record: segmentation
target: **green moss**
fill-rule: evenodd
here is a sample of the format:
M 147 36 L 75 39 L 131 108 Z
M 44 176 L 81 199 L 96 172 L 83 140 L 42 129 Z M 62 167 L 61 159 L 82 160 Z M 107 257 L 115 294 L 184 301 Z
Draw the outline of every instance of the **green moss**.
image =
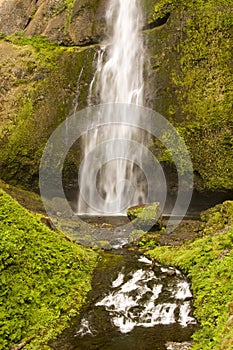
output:
M 192 290 L 194 297 L 194 314 L 200 324 L 200 330 L 196 332 L 193 336 L 194 341 L 193 350 L 231 350 L 233 344 L 232 340 L 233 328 L 232 319 L 233 311 L 232 307 L 233 293 L 233 282 L 232 278 L 233 268 L 233 227 L 224 228 L 216 234 L 215 229 L 222 228 L 229 224 L 228 219 L 232 214 L 232 202 L 225 202 L 222 206 L 218 206 L 204 213 L 203 217 L 207 222 L 203 230 L 205 234 L 208 232 L 209 225 L 212 225 L 211 236 L 206 236 L 181 247 L 159 247 L 148 252 L 149 256 L 159 260 L 163 264 L 176 266 L 184 271 L 190 279 L 192 284 Z M 221 224 L 223 218 L 227 219 Z M 220 223 L 220 227 L 215 225 Z
M 155 234 L 157 233 L 151 234 L 146 233 L 138 243 L 138 246 L 141 248 L 143 248 L 143 250 L 152 249 L 160 245 L 161 239 L 160 234 Z
M 25 36 L 23 32 L 18 32 L 6 37 L 5 40 L 17 46 L 21 46 L 23 47 L 27 46 L 29 49 L 33 48 L 36 61 L 34 68 L 39 65 L 40 69 L 45 68 L 47 69 L 58 68 L 57 60 L 59 56 L 64 50 L 64 48 L 56 43 L 51 42 L 45 37 L 41 35 L 28 37 L 29 36 Z
M 11 196 L 15 199 L 23 206 L 27 209 L 34 212 L 39 213 L 45 213 L 45 210 L 40 196 L 36 193 L 24 190 L 18 187 L 15 187 L 5 183 L 4 181 L 0 180 L 0 188 L 2 189 Z
M 137 243 L 146 233 L 145 231 L 141 230 L 133 230 L 130 234 L 129 238 L 129 242 L 132 243 Z
M 63 235 L 51 231 L 20 205 L 0 189 L 0 268 L 1 272 L 0 287 L 1 298 L 0 315 L 1 328 L 0 333 L 0 349 L 9 349 L 14 345 L 33 336 L 37 337 L 24 349 L 41 349 L 43 344 L 63 330 L 70 318 L 77 314 L 85 299 L 87 293 L 91 287 L 91 276 L 96 263 L 97 254 L 90 250 L 82 248 L 66 240 Z
M 136 228 L 141 229 L 146 231 L 150 229 L 155 226 L 159 227 L 160 229 L 161 225 L 161 217 L 162 215 L 159 202 L 154 202 L 154 203 L 143 205 L 136 206 L 132 207 L 127 210 L 127 215 L 130 220 L 133 221 L 133 224 Z
M 40 37 L 26 38 L 20 34 L 13 36 L 17 51 L 18 50 L 27 48 L 28 52 L 24 59 L 27 66 L 29 79 L 27 84 L 23 84 L 18 91 L 18 111 L 11 122 L 3 127 L 0 137 L 1 152 L 0 156 L 1 170 L 1 176 L 5 181 L 14 185 L 23 185 L 26 189 L 38 191 L 38 173 L 40 160 L 47 140 L 51 134 L 61 122 L 65 120 L 73 111 L 73 103 L 78 93 L 79 99 L 77 109 L 81 109 L 85 107 L 88 93 L 86 86 L 86 82 L 90 80 L 92 75 L 92 62 L 94 53 L 94 49 L 81 50 L 76 48 L 62 48 L 57 45 L 49 43 L 46 39 Z M 78 78 L 80 84 L 77 92 L 77 82 Z M 39 74 L 40 79 L 34 78 Z
M 208 233 L 215 232 L 224 228 L 225 227 L 233 224 L 233 201 L 226 201 L 222 204 L 220 204 L 201 213 L 201 218 L 205 223 L 204 230 L 202 230 L 206 233 Z
M 221 125 L 201 124 L 192 124 L 188 123 L 186 127 L 181 130 L 187 145 L 188 145 L 191 155 L 194 168 L 205 183 L 205 187 L 213 190 L 220 189 L 232 189 L 233 180 L 232 163 L 232 155 L 233 149 L 232 142 L 233 140 L 232 129 L 225 119 Z
M 190 151 L 194 169 L 202 179 L 206 188 L 211 189 L 233 189 L 232 164 L 233 139 L 232 110 L 233 100 L 231 90 L 233 79 L 231 60 L 232 56 L 232 47 L 233 8 L 232 4 L 225 0 L 214 2 L 212 0 L 184 1 L 161 0 L 155 3 L 154 12 L 154 19 L 160 18 L 170 11 L 171 15 L 166 25 L 159 29 L 148 33 L 148 44 L 153 56 L 152 62 L 158 91 L 156 95 L 155 106 L 156 110 L 162 114 L 178 127 Z

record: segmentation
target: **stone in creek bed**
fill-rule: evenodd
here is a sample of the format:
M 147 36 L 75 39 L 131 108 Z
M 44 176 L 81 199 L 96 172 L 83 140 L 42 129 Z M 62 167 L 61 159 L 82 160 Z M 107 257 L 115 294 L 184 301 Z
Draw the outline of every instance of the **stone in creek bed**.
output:
M 153 202 L 153 203 L 134 206 L 127 209 L 127 215 L 130 221 L 132 221 L 135 228 L 140 229 L 146 231 L 148 231 L 152 229 L 161 229 L 162 225 L 162 213 L 159 202 Z
M 187 350 L 192 348 L 192 344 L 189 342 L 180 342 L 182 343 L 174 342 L 167 342 L 166 345 L 165 344 L 167 350 Z

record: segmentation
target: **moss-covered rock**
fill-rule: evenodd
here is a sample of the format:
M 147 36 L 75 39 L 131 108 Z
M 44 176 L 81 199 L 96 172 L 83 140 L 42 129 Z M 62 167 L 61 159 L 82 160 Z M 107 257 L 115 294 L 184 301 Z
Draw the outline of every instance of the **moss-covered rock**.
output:
M 133 230 L 130 234 L 129 239 L 129 243 L 132 243 L 130 244 L 134 243 L 134 244 L 139 242 L 142 237 L 146 234 L 146 232 L 142 230 Z
M 95 267 L 98 254 L 89 249 L 85 249 L 67 240 L 63 234 L 50 230 L 35 217 L 4 192 L 0 189 L 0 264 L 1 278 L 0 289 L 1 295 L 0 318 L 1 325 L 0 336 L 0 349 L 10 349 L 15 345 L 31 338 L 30 344 L 24 349 L 40 349 L 53 337 L 64 329 L 70 319 L 77 314 L 85 299 L 87 293 L 91 287 L 92 272 Z
M 233 151 L 232 101 L 231 87 L 233 83 L 231 44 L 232 40 L 233 10 L 232 4 L 226 0 L 222 0 L 217 2 L 200 0 L 196 1 L 182 1 L 158 0 L 154 6 L 154 21 L 170 13 L 167 23 L 159 27 L 145 31 L 149 53 L 151 58 L 151 70 L 148 78 L 149 82 L 147 95 L 151 107 L 157 110 L 177 127 L 179 132 L 183 137 L 190 152 L 196 177 L 195 185 L 197 189 L 233 189 L 233 159 L 232 155 Z M 158 155 L 160 160 L 169 162 L 166 152 Z
M 142 230 L 147 231 L 153 228 L 161 228 L 162 224 L 162 214 L 159 202 L 156 202 L 148 204 L 135 206 L 127 209 L 127 215 L 130 221 L 132 221 L 134 226 L 138 229 Z
M 1 178 L 14 185 L 21 185 L 30 190 L 38 191 L 38 175 L 40 159 L 47 140 L 56 127 L 70 115 L 74 110 L 86 107 L 88 91 L 88 84 L 92 76 L 92 64 L 95 48 L 83 49 L 61 47 L 55 44 L 50 44 L 45 38 L 39 37 L 27 38 L 21 34 L 16 34 L 0 42 L 0 49 L 2 54 L 0 60 L 2 64 L 1 71 L 6 87 L 0 97 L 3 108 L 0 118 L 0 141 L 1 149 L 0 160 Z M 74 159 L 79 159 L 77 152 Z M 64 171 L 64 177 L 68 176 Z M 69 164 L 73 161 L 72 156 Z M 69 176 L 73 175 L 73 170 L 71 175 L 69 171 Z M 77 88 L 77 81 L 80 82 Z
M 40 196 L 36 193 L 24 190 L 18 187 L 12 186 L 8 184 L 1 180 L 0 181 L 0 188 L 2 189 L 12 197 L 17 200 L 18 203 L 20 204 L 29 211 L 38 213 L 45 214 L 45 210 Z

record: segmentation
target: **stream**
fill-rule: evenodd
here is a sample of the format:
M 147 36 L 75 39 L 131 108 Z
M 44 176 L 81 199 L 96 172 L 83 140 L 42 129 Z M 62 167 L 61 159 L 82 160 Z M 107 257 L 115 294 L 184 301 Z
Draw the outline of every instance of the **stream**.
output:
M 55 350 L 90 350 L 94 349 L 111 350 L 133 349 L 138 350 L 158 350 L 171 349 L 165 345 L 169 342 L 181 342 L 190 341 L 192 335 L 197 328 L 197 323 L 192 314 L 192 296 L 188 282 L 184 275 L 176 269 L 171 267 L 165 267 L 157 263 L 152 267 L 150 260 L 137 252 L 122 248 L 109 253 L 104 252 L 93 278 L 93 288 L 81 313 L 73 322 L 68 330 L 64 332 L 60 338 L 50 346 Z

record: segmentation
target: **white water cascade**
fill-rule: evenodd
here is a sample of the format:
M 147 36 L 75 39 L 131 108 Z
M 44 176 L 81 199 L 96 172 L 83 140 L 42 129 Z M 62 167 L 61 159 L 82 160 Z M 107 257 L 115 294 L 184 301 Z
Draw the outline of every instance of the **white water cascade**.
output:
M 192 295 L 188 283 L 181 272 L 171 267 L 165 268 L 157 263 L 153 270 L 148 267 L 152 262 L 148 259 L 142 256 L 138 261 L 140 264 L 140 268 L 126 273 L 123 271 L 119 272 L 117 277 L 113 280 L 110 291 L 95 304 L 97 308 L 102 307 L 108 312 L 112 325 L 124 334 L 129 333 L 135 328 L 141 327 L 146 328 L 152 328 L 160 325 L 164 326 L 178 324 L 183 328 L 196 324 L 196 319 L 192 316 L 191 303 Z M 82 319 L 81 324 L 77 331 L 77 335 L 82 336 L 89 334 L 94 335 L 96 330 L 93 327 L 92 313 L 91 312 Z
M 113 324 L 123 333 L 127 333 L 131 331 L 136 327 L 153 327 L 160 324 L 165 325 L 173 324 L 177 322 L 185 327 L 189 324 L 195 324 L 196 320 L 190 315 L 191 311 L 191 305 L 189 300 L 192 296 L 187 282 L 183 280 L 177 283 L 177 285 L 170 287 L 163 285 L 162 279 L 156 278 L 154 271 L 141 269 L 134 272 L 128 281 L 124 282 L 125 276 L 120 272 L 117 278 L 112 284 L 113 291 L 95 305 L 102 306 L 110 313 Z M 170 299 L 166 302 L 158 301 L 160 296 L 166 291 L 167 294 L 170 293 Z M 149 282 L 153 284 L 149 287 Z
M 147 190 L 147 184 L 142 172 L 142 160 L 143 156 L 142 147 L 136 152 L 134 147 L 130 146 L 131 141 L 143 144 L 145 137 L 142 131 L 132 126 L 118 123 L 96 128 L 90 127 L 83 139 L 83 162 L 79 172 L 79 185 L 80 191 L 77 209 L 78 213 L 112 215 L 124 213 L 127 207 L 146 202 Z M 142 24 L 142 15 L 138 0 L 110 0 L 106 13 L 107 38 L 98 52 L 97 68 L 90 87 L 89 100 L 89 105 L 102 104 L 109 104 L 109 118 L 112 122 L 116 111 L 113 104 L 117 103 L 143 105 L 143 96 L 144 84 L 143 80 L 144 52 L 143 40 L 141 32 Z M 94 163 L 100 164 L 98 174 L 93 167 Z M 96 196 L 96 190 L 102 199 L 102 203 Z M 140 113 L 133 118 L 141 118 Z

